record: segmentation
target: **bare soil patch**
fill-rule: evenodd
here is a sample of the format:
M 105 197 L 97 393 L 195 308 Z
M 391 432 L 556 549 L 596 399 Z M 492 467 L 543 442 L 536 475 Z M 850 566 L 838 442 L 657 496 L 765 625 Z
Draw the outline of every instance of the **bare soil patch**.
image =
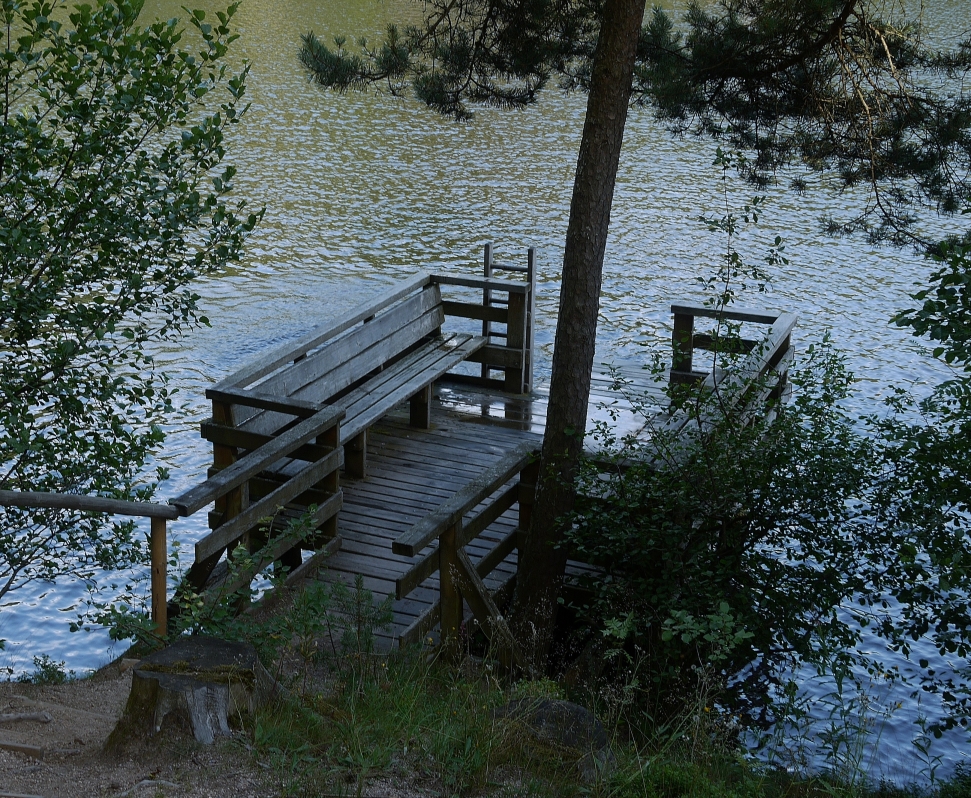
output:
M 108 757 L 101 749 L 123 711 L 131 684 L 130 662 L 108 666 L 90 678 L 51 687 L 9 682 L 0 684 L 0 714 L 47 712 L 50 722 L 27 720 L 0 723 L 0 742 L 41 749 L 36 754 L 0 749 L 0 796 L 14 794 L 55 798 L 165 796 L 169 798 L 254 798 L 277 794 L 266 783 L 261 769 L 247 749 L 245 736 L 206 748 L 179 734 L 161 734 L 152 746 L 141 748 L 123 758 Z

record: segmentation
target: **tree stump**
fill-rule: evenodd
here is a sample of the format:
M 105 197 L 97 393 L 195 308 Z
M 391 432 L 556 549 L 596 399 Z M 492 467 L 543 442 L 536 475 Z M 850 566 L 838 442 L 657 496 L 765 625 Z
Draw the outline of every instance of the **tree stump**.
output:
M 278 690 L 277 685 L 261 664 L 252 645 L 199 636 L 184 638 L 144 659 L 134 668 L 131 691 L 123 714 L 104 746 L 107 752 L 120 752 L 133 743 L 144 742 L 169 726 L 190 730 L 196 741 L 211 745 L 217 737 L 231 735 L 231 721 L 236 723 L 270 700 Z

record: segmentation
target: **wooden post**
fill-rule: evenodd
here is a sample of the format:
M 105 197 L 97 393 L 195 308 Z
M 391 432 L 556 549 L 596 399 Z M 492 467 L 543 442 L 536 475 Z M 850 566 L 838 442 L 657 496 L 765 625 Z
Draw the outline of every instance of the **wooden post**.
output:
M 357 478 L 364 478 L 366 474 L 367 436 L 367 430 L 364 430 L 346 442 L 344 447 L 345 455 L 345 469 L 348 475 Z
M 229 520 L 241 514 L 249 505 L 249 481 L 227 492 L 225 496 L 226 507 L 224 519 Z M 258 527 L 255 527 L 243 535 L 240 541 L 247 551 L 253 552 L 261 548 L 267 541 L 267 537 L 264 531 Z M 228 552 L 231 552 L 233 547 L 229 547 Z
M 241 488 L 237 488 L 214 501 L 214 514 L 210 516 L 209 524 L 211 529 L 216 529 L 222 524 L 241 513 L 244 505 L 244 496 Z M 201 591 L 221 558 L 223 551 L 218 551 L 206 559 L 195 561 L 186 572 L 185 581 L 195 589 Z M 213 469 L 221 470 L 236 462 L 239 453 L 236 447 L 213 443 Z M 212 400 L 212 418 L 214 423 L 231 427 L 236 426 L 232 403 Z
M 457 546 L 463 524 L 460 520 L 442 532 L 439 538 L 439 557 L 441 624 L 442 641 L 446 655 L 452 659 L 458 659 L 461 652 L 461 645 L 459 639 L 459 629 L 463 620 L 463 599 L 458 585 L 460 572 L 457 554 Z
M 210 524 L 211 528 L 215 528 L 236 515 L 242 510 L 241 503 L 242 493 L 235 495 L 229 494 L 215 501 L 215 512 L 223 514 L 219 523 Z M 215 468 L 220 469 L 227 467 L 236 462 L 238 453 L 236 448 L 220 444 L 213 444 L 213 464 Z M 233 409 L 231 404 L 213 400 L 212 407 L 212 417 L 214 423 L 230 427 L 235 426 Z
M 791 334 L 783 342 L 776 353 L 770 359 L 767 368 L 771 369 L 775 368 L 779 363 L 789 352 L 791 345 Z M 769 396 L 770 400 L 775 401 L 781 399 L 785 394 L 786 388 L 788 384 L 788 367 L 780 376 L 778 382 Z
M 506 368 L 504 391 L 520 394 L 525 392 L 527 362 L 526 353 L 528 306 L 528 296 L 524 293 L 516 293 L 510 292 L 508 303 L 507 333 L 506 346 L 514 350 L 518 350 L 522 355 L 522 360 L 519 368 Z
M 319 436 L 316 441 L 318 444 L 326 446 L 336 451 L 340 445 L 340 429 L 339 422 Z M 326 476 L 319 485 L 329 496 L 336 495 L 340 489 L 340 472 L 338 467 Z M 327 542 L 337 537 L 337 516 L 335 515 L 322 524 L 320 529 Z
M 672 383 L 689 381 L 692 370 L 693 342 L 693 332 L 694 316 L 687 314 L 675 313 L 672 337 L 673 356 L 671 374 Z
M 492 244 L 487 242 L 484 246 L 483 267 L 483 271 L 484 277 L 489 278 L 493 276 L 492 257 Z M 492 305 L 492 290 L 486 287 L 483 291 L 483 306 L 487 308 Z M 482 335 L 488 338 L 491 334 L 491 322 L 485 319 L 482 324 Z M 488 379 L 490 375 L 490 369 L 489 364 L 484 362 L 481 366 L 481 375 L 482 379 Z
M 151 565 L 151 589 L 152 619 L 155 625 L 156 632 L 161 638 L 167 634 L 167 542 L 166 519 L 159 517 L 151 517 L 150 547 Z
M 524 385 L 523 392 L 527 393 L 532 390 L 533 378 L 533 359 L 536 285 L 535 249 L 531 246 L 527 252 L 527 280 L 529 291 L 527 302 L 526 335 L 524 349 Z
M 432 386 L 430 383 L 410 398 L 410 426 L 422 429 L 429 429 L 431 424 Z

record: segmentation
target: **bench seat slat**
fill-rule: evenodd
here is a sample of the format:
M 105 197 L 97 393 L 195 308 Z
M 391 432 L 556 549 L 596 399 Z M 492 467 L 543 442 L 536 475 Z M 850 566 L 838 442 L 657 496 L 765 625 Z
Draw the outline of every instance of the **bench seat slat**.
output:
M 333 404 L 345 410 L 347 414 L 341 423 L 341 440 L 345 441 L 354 436 L 395 407 L 399 403 L 407 399 L 486 345 L 487 338 L 466 334 L 447 334 L 431 340 L 382 371 Z M 288 420 L 288 416 L 266 413 L 237 424 L 239 429 L 261 435 L 272 435 L 280 425 Z M 410 369 L 416 372 L 402 383 L 402 376 Z M 393 393 L 393 398 L 388 398 L 389 391 Z
M 443 340 L 427 344 L 416 352 L 382 372 L 359 389 L 354 391 L 337 405 L 345 410 L 346 416 L 341 428 L 341 439 L 346 441 L 373 424 L 400 403 L 404 401 L 466 359 L 487 342 L 483 337 L 462 334 L 447 337 Z

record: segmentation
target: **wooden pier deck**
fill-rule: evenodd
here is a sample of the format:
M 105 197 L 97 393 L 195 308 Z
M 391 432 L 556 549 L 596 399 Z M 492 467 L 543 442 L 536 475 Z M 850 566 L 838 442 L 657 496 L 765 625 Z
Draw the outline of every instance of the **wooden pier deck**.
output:
M 73 509 L 152 518 L 152 614 L 160 633 L 167 629 L 167 612 L 179 608 L 167 598 L 166 522 L 207 509 L 211 532 L 195 543 L 195 559 L 178 590 L 198 592 L 210 608 L 250 586 L 259 573 L 276 563 L 297 579 L 308 577 L 353 585 L 359 577 L 377 600 L 394 595 L 394 619 L 385 643 L 420 641 L 440 624 L 444 643 L 455 646 L 464 618 L 471 614 L 506 658 L 520 656 L 499 608 L 511 595 L 518 547 L 529 526 L 547 410 L 546 392 L 533 384 L 536 271 L 532 249 L 524 266 L 497 265 L 486 246 L 483 276 L 419 273 L 386 290 L 369 303 L 261 357 L 207 389 L 213 415 L 201 423 L 201 433 L 214 447 L 207 480 L 163 505 L 111 501 L 99 498 L 0 491 L 0 504 Z M 773 416 L 786 392 L 794 314 L 675 304 L 673 308 L 672 358 L 662 382 L 636 366 L 594 375 L 587 430 L 603 419 L 616 437 L 645 437 L 648 424 L 680 440 L 695 436 L 727 411 L 741 423 Z M 717 410 L 671 411 L 665 387 L 697 383 L 702 394 L 717 395 Z M 626 396 L 654 397 L 658 415 L 631 406 Z M 722 352 L 700 372 L 693 359 L 696 349 Z M 646 455 L 653 466 L 663 467 L 669 448 Z M 713 323 L 709 333 L 695 330 L 696 318 Z M 513 279 L 498 279 L 494 270 L 511 272 Z M 617 375 L 626 383 L 627 392 L 616 389 Z M 591 567 L 571 562 L 573 574 Z
M 362 479 L 342 481 L 343 508 L 337 519 L 337 532 L 342 541 L 340 549 L 329 557 L 317 578 L 329 583 L 340 581 L 351 587 L 359 574 L 377 602 L 395 594 L 396 582 L 413 566 L 415 558 L 393 553 L 392 542 L 519 445 L 532 442 L 539 449 L 546 420 L 546 391 L 541 388 L 530 396 L 519 396 L 442 382 L 434 387 L 432 429 L 411 428 L 406 407 L 390 414 L 369 430 L 368 475 Z M 439 599 L 439 576 L 436 572 L 406 597 L 393 601 L 394 620 L 390 630 L 379 631 L 376 637 L 387 646 L 409 638 L 409 632 Z M 518 510 L 509 509 L 465 548 L 473 562 L 478 562 L 518 526 Z M 598 373 L 595 378 L 590 411 L 591 419 L 604 416 L 603 405 L 612 405 L 624 414 L 626 401 L 610 388 L 612 376 Z M 494 592 L 515 574 L 517 559 L 514 551 L 483 581 Z M 661 387 L 636 368 L 626 368 L 623 373 L 644 393 L 655 394 L 662 401 Z M 578 574 L 587 567 L 571 562 L 571 573 Z M 628 411 L 628 421 L 634 424 L 638 417 Z

